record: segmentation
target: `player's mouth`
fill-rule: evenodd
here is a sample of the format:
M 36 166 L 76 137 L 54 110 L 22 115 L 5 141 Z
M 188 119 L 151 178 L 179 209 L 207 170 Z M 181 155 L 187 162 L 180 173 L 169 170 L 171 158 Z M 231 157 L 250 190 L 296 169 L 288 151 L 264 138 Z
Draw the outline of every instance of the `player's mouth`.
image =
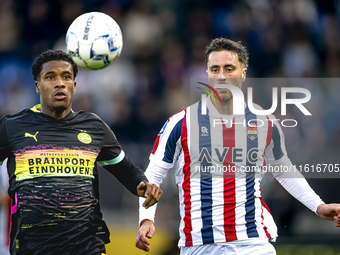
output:
M 226 94 L 224 93 L 228 93 L 231 91 L 227 88 L 216 88 L 216 91 L 219 93 Z
M 225 91 L 229 91 L 229 89 L 227 88 L 217 88 L 216 91 L 225 92 Z
M 66 98 L 66 93 L 61 91 L 56 91 L 53 95 L 54 98 L 58 100 L 62 100 Z
M 215 89 L 217 92 L 221 92 L 224 93 L 230 91 L 228 88 L 224 87 L 223 86 L 223 85 L 231 85 L 233 84 L 227 83 L 225 81 L 223 82 L 219 82 L 215 84 Z M 222 86 L 223 87 L 218 86 L 221 85 L 222 85 Z

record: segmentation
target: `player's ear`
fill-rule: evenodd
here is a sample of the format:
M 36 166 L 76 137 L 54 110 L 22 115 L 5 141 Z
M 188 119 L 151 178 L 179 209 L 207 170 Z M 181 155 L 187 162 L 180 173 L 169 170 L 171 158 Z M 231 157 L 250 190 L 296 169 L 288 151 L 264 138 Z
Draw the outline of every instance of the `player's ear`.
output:
M 77 85 L 75 80 L 74 83 L 74 92 L 75 94 L 76 85 Z
M 242 75 L 242 80 L 245 81 L 246 77 L 247 68 L 243 68 Z
M 35 81 L 36 91 L 38 94 L 42 94 L 40 92 L 40 83 L 37 81 Z

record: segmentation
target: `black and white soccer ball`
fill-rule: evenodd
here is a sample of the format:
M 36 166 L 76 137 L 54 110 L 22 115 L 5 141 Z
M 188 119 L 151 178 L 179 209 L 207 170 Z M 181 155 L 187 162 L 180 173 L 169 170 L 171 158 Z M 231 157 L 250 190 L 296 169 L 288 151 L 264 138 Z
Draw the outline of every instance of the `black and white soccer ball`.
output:
M 75 63 L 84 68 L 90 70 L 95 70 L 102 69 L 113 63 L 118 58 L 121 53 L 123 45 L 123 41 L 121 29 L 115 20 L 106 14 L 99 12 L 91 12 L 80 15 L 76 18 L 69 27 L 66 36 L 66 46 L 68 54 L 71 56 Z

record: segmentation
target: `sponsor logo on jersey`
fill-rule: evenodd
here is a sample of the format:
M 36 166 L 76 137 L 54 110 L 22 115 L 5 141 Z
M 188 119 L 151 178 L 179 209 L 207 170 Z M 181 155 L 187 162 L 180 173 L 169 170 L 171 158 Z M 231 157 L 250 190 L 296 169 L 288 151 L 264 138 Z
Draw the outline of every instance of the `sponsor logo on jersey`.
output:
M 98 152 L 89 150 L 80 150 L 64 148 L 39 148 L 34 150 L 20 151 L 14 153 L 16 164 L 15 176 L 17 181 L 39 177 L 77 176 L 80 177 L 94 178 L 93 174 L 93 170 Z
M 158 135 L 162 135 L 164 132 L 168 123 L 168 120 L 163 126 L 161 130 Z
M 252 164 L 255 164 L 258 160 L 259 159 L 258 155 L 260 151 L 259 149 L 255 147 L 250 149 L 249 151 L 245 151 L 245 148 L 225 147 L 224 148 L 212 147 L 212 151 L 210 153 L 209 150 L 205 147 L 203 147 L 200 152 L 199 155 L 198 162 L 201 164 L 205 163 L 203 162 L 212 163 L 217 162 L 223 164 L 225 161 L 227 154 L 229 150 L 232 150 L 232 163 L 246 163 L 245 159 Z M 244 157 L 244 153 L 247 153 L 245 158 Z
M 37 143 L 37 138 L 36 137 L 39 132 L 38 130 L 35 134 L 36 135 L 33 135 L 29 133 L 25 133 L 25 137 L 30 137 L 33 138 Z
M 82 132 L 77 135 L 79 136 L 77 136 L 79 141 L 85 144 L 90 144 L 92 141 L 92 139 L 90 135 L 84 132 Z
M 201 136 L 209 136 L 208 128 L 204 126 L 202 126 L 201 129 Z

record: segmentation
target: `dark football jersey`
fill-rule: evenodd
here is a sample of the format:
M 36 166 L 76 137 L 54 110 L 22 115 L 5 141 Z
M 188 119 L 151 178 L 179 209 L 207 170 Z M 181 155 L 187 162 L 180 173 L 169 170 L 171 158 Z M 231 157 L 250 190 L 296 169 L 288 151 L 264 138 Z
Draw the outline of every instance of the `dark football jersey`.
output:
M 117 164 L 123 160 L 124 153 L 110 128 L 95 114 L 82 112 L 72 112 L 62 119 L 57 120 L 48 115 L 41 113 L 38 105 L 30 109 L 26 109 L 15 115 L 3 117 L 0 121 L 0 165 L 4 159 L 8 158 L 8 173 L 10 180 L 9 194 L 13 201 L 12 213 L 11 254 L 98 254 L 104 250 L 97 249 L 109 241 L 109 233 L 100 211 L 98 200 L 98 179 L 97 162 L 102 166 Z

